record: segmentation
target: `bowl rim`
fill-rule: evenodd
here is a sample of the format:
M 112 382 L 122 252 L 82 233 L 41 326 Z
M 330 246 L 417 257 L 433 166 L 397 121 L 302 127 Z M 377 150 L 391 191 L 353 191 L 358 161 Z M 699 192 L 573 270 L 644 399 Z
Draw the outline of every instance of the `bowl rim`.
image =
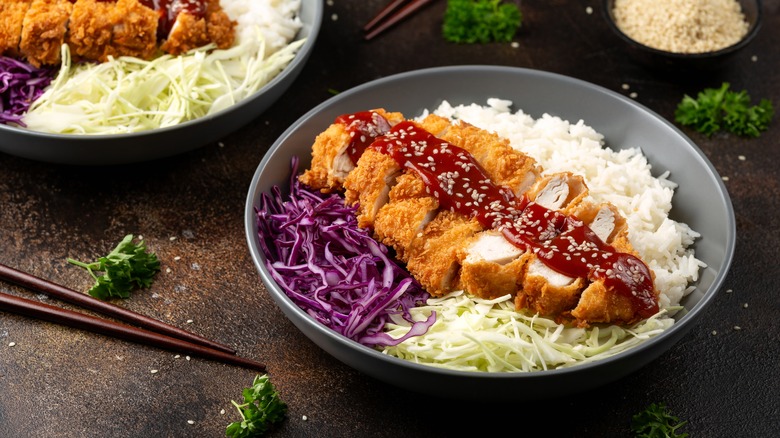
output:
M 675 344 L 698 321 L 695 317 L 707 308 L 723 285 L 732 262 L 736 243 L 736 227 L 733 206 L 723 183 L 717 180 L 720 195 L 728 214 L 727 222 L 725 254 L 720 270 L 709 287 L 692 309 L 686 309 L 671 328 L 637 346 L 603 359 L 569 367 L 530 372 L 491 372 L 450 370 L 416 363 L 391 356 L 361 344 L 340 334 L 321 324 L 296 305 L 278 286 L 265 266 L 265 257 L 256 245 L 257 227 L 255 209 L 259 195 L 258 185 L 265 168 L 284 147 L 290 137 L 318 113 L 354 95 L 369 92 L 373 88 L 381 85 L 398 83 L 416 75 L 434 75 L 465 71 L 488 72 L 511 72 L 534 76 L 542 76 L 552 80 L 563 81 L 587 87 L 638 108 L 656 118 L 682 138 L 698 155 L 705 165 L 717 177 L 717 171 L 699 147 L 673 124 L 648 108 L 616 92 L 586 81 L 556 73 L 519 67 L 484 65 L 456 65 L 427 68 L 403 72 L 373 80 L 344 91 L 312 108 L 287 128 L 272 145 L 262 158 L 249 185 L 245 206 L 244 228 L 249 251 L 254 264 L 273 299 L 290 320 L 303 332 L 298 322 L 290 317 L 290 311 L 299 318 L 308 322 L 307 328 L 314 329 L 319 337 L 323 337 L 334 343 L 356 349 L 378 361 L 411 370 L 441 377 L 452 377 L 485 380 L 513 380 L 534 381 L 555 376 L 569 376 L 594 370 L 608 363 L 626 363 L 641 355 L 651 354 L 653 359 L 665 351 L 664 345 L 668 340 Z M 330 350 L 315 342 L 319 348 L 342 360 Z M 312 334 L 303 333 L 312 341 Z
M 616 0 L 603 0 L 603 5 L 602 12 L 609 26 L 618 37 L 626 43 L 633 47 L 637 48 L 652 54 L 680 60 L 710 59 L 735 53 L 751 43 L 755 38 L 761 28 L 763 19 L 763 9 L 762 0 L 753 0 L 756 4 L 756 18 L 743 38 L 731 45 L 711 52 L 681 53 L 662 50 L 648 46 L 630 37 L 622 31 L 615 21 L 612 11 L 612 6 Z

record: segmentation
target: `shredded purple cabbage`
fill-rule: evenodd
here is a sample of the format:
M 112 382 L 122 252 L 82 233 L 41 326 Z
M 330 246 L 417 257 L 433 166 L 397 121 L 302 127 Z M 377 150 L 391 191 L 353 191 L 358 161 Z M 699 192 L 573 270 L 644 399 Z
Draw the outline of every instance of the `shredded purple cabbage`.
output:
M 22 127 L 26 126 L 22 121 L 22 117 L 31 105 L 45 90 L 56 74 L 57 70 L 52 68 L 37 68 L 26 63 L 6 56 L 0 56 L 0 124 L 7 124 L 13 123 Z
M 284 199 L 279 186 L 274 186 L 271 193 L 263 193 L 260 206 L 255 208 L 257 216 L 259 244 L 266 258 L 266 267 L 287 296 L 316 320 L 344 336 L 370 347 L 395 345 L 410 337 L 424 334 L 435 321 L 435 313 L 425 321 L 413 321 L 408 309 L 424 304 L 430 296 L 409 273 L 392 259 L 385 246 L 375 241 L 366 230 L 358 227 L 354 207 L 347 206 L 338 194 L 323 194 L 307 187 L 297 180 L 298 159 L 294 156 L 292 163 L 291 193 L 288 200 Z M 411 330 L 402 338 L 394 339 L 383 331 L 391 315 L 400 315 L 412 324 Z

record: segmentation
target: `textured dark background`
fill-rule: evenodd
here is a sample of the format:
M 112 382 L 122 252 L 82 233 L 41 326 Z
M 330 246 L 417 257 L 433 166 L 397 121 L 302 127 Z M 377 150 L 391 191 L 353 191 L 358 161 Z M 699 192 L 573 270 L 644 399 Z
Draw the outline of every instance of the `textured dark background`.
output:
M 463 64 L 511 65 L 549 71 L 579 78 L 628 95 L 670 121 L 681 97 L 727 81 L 755 98 L 766 97 L 780 107 L 780 0 L 764 1 L 765 22 L 756 41 L 722 70 L 688 78 L 658 74 L 629 60 L 604 22 L 600 0 L 521 2 L 524 21 L 516 49 L 507 44 L 455 45 L 442 41 L 440 29 L 446 2 L 436 2 L 377 40 L 364 43 L 360 29 L 387 1 L 328 0 L 321 33 L 310 61 L 284 98 L 243 129 L 219 141 L 178 157 L 137 165 L 85 168 L 46 164 L 0 154 L 0 262 L 83 291 L 92 284 L 86 273 L 66 263 L 66 257 L 87 259 L 110 250 L 126 232 L 142 235 L 164 266 L 151 289 L 120 304 L 236 347 L 241 355 L 267 362 L 272 380 L 289 406 L 289 417 L 273 436 L 453 436 L 467 427 L 490 435 L 500 430 L 553 436 L 592 437 L 630 437 L 630 417 L 654 402 L 662 402 L 688 423 L 683 430 L 695 437 L 771 437 L 780 431 L 780 358 L 778 238 L 780 131 L 778 119 L 761 138 L 748 140 L 721 133 L 710 138 L 682 129 L 700 146 L 726 181 L 737 218 L 737 246 L 734 262 L 724 286 L 699 322 L 679 344 L 643 369 L 607 386 L 571 397 L 528 403 L 464 403 L 417 395 L 366 377 L 330 357 L 307 339 L 282 315 L 261 284 L 245 245 L 243 211 L 248 185 L 265 151 L 284 130 L 309 109 L 330 97 L 329 89 L 344 90 L 373 79 L 418 68 Z M 173 353 L 0 312 L 0 437 L 219 437 L 238 414 L 230 404 L 253 379 L 254 371 L 201 359 L 176 358 Z M 47 299 L 3 283 L 0 290 L 41 300 Z

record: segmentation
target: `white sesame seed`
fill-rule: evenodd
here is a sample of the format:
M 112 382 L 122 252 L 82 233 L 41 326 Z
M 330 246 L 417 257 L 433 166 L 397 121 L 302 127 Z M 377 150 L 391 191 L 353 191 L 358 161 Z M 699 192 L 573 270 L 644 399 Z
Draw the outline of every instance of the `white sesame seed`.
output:
M 302 418 L 303 421 L 307 421 L 308 419 L 309 418 L 305 415 L 303 415 Z
M 755 55 L 754 54 L 751 58 L 752 63 L 753 62 L 756 62 L 758 59 L 759 58 Z
M 722 176 L 721 180 L 722 179 L 724 181 L 729 181 L 729 177 L 727 176 Z
M 220 412 L 221 415 L 224 415 L 226 413 L 225 409 L 221 409 Z
M 520 46 L 518 42 L 514 41 L 510 44 L 512 48 L 519 48 L 519 46 Z
M 185 356 L 185 358 L 187 361 L 191 360 L 191 357 L 189 356 Z
M 630 88 L 629 84 L 625 83 L 623 84 L 621 85 L 623 86 L 621 86 L 623 90 L 628 90 Z
M 14 342 L 9 342 L 8 346 L 11 347 L 13 347 L 17 344 Z
M 743 308 L 748 308 L 748 303 L 744 303 L 743 306 Z
M 741 327 L 737 325 L 736 324 L 733 328 L 733 329 L 738 331 L 741 330 Z
M 334 13 L 334 14 L 331 15 L 332 22 L 333 21 L 337 21 L 338 19 L 338 15 Z
M 195 421 L 193 420 L 187 420 L 187 423 L 191 425 L 195 423 Z
M 185 322 L 188 324 L 192 324 L 193 322 L 193 320 L 191 319 L 189 319 Z
M 744 161 L 746 160 L 746 157 L 743 155 L 739 155 L 738 158 L 739 160 Z
M 629 97 L 633 98 L 637 98 L 638 96 L 639 95 L 635 92 L 631 92 L 629 95 Z
M 717 331 L 715 330 L 714 330 L 710 333 L 714 336 L 717 335 Z
M 593 13 L 593 8 L 589 6 L 585 8 L 585 10 L 588 15 L 589 13 L 589 15 Z
M 168 238 L 170 239 L 168 240 L 173 241 L 177 239 L 177 237 L 176 236 L 172 236 Z
M 157 372 L 160 370 L 155 369 L 153 369 L 149 371 L 153 374 L 159 373 Z

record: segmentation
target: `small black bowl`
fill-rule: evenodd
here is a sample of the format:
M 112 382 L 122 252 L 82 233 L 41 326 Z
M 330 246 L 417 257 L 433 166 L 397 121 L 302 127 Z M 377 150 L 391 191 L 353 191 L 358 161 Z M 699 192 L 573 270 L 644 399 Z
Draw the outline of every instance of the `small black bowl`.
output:
M 615 0 L 603 0 L 603 11 L 609 26 L 623 43 L 629 55 L 638 63 L 655 70 L 671 73 L 684 73 L 691 72 L 712 71 L 722 68 L 732 58 L 754 40 L 760 29 L 762 20 L 762 0 L 738 0 L 749 26 L 747 33 L 739 42 L 728 47 L 713 52 L 695 53 L 677 53 L 661 50 L 647 46 L 636 41 L 629 37 L 617 26 L 613 12 Z

